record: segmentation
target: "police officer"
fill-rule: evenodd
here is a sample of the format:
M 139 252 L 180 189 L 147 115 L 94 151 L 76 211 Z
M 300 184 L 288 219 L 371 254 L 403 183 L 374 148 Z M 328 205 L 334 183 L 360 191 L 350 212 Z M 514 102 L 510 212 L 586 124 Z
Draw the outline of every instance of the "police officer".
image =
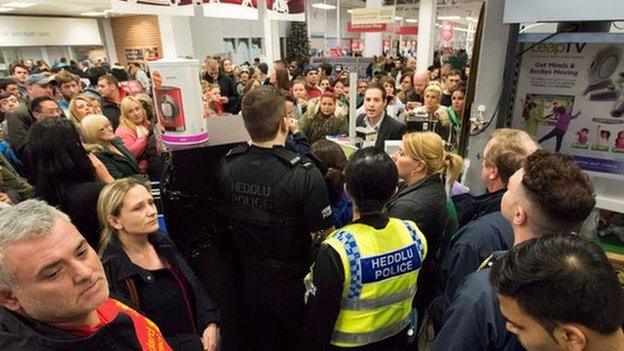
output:
M 501 203 L 501 211 L 504 217 L 512 226 L 514 237 L 514 245 L 551 233 L 563 233 L 578 232 L 584 221 L 595 205 L 593 187 L 590 181 L 570 156 L 555 154 L 539 149 L 526 158 L 523 168 L 516 171 L 510 179 Z M 501 313 L 498 299 L 490 282 L 490 265 L 506 254 L 496 253 L 480 270 L 467 276 L 458 289 L 446 314 L 444 323 L 431 348 L 432 351 L 467 350 L 523 350 L 516 337 L 506 329 L 506 322 Z
M 412 320 L 412 300 L 415 295 L 417 277 L 427 250 L 426 239 L 414 222 L 387 217 L 381 210 L 396 191 L 398 175 L 393 162 L 387 154 L 373 147 L 369 147 L 356 152 L 348 163 L 345 170 L 347 192 L 353 200 L 354 222 L 332 233 L 320 246 L 312 272 L 306 279 L 307 313 L 299 346 L 299 350 L 336 350 L 340 349 L 359 350 L 403 350 L 407 342 L 407 332 Z
M 246 94 L 242 103 L 242 114 L 246 129 L 251 137 L 250 145 L 239 146 L 228 153 L 221 164 L 219 174 L 220 189 L 232 224 L 232 239 L 239 262 L 242 267 L 243 294 L 249 306 L 249 321 L 256 338 L 253 350 L 292 350 L 303 319 L 305 290 L 303 279 L 311 264 L 310 250 L 315 236 L 323 237 L 328 230 L 333 230 L 333 221 L 330 204 L 324 178 L 311 161 L 283 147 L 290 127 L 285 111 L 284 99 L 272 86 L 261 86 Z M 240 335 L 246 339 L 250 335 Z

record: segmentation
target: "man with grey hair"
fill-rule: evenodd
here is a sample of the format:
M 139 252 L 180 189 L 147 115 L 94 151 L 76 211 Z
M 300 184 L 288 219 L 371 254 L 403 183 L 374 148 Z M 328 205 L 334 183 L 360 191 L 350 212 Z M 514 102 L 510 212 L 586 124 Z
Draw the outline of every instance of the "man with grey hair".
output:
M 109 296 L 108 284 L 99 258 L 66 215 L 53 207 L 40 200 L 28 200 L 0 212 L 0 350 L 171 350 L 155 324 L 137 312 Z

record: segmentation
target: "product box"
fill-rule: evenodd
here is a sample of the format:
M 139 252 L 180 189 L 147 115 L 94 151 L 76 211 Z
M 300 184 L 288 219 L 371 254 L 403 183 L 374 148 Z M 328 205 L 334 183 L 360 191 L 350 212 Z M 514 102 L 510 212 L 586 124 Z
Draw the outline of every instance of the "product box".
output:
M 200 69 L 199 60 L 175 59 L 173 60 L 161 60 L 148 62 L 151 74 L 153 90 L 154 109 L 158 118 L 158 124 L 161 131 L 160 139 L 164 144 L 179 145 L 186 145 L 202 143 L 208 140 L 207 124 L 204 117 L 202 91 L 199 79 Z

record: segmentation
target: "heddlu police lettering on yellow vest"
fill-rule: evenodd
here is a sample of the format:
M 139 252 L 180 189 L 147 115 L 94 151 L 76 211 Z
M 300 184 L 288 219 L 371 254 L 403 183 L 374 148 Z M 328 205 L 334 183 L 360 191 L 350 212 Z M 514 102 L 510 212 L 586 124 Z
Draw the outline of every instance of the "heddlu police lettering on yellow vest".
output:
M 370 344 L 397 334 L 406 328 L 411 323 L 412 309 L 412 300 L 415 295 L 418 272 L 425 257 L 427 249 L 425 237 L 413 222 L 390 218 L 385 228 L 377 229 L 367 225 L 358 223 L 350 224 L 330 235 L 324 242 L 335 250 L 340 256 L 345 274 L 340 311 L 335 323 L 330 343 L 337 346 L 350 347 Z M 313 278 L 310 274 L 306 280 L 307 294 L 315 294 L 315 288 L 312 282 Z
M 362 270 L 362 282 L 365 283 L 375 282 L 401 274 L 412 271 L 420 267 L 420 258 L 415 252 L 417 247 L 413 244 L 412 246 L 393 252 L 386 254 L 361 260 Z

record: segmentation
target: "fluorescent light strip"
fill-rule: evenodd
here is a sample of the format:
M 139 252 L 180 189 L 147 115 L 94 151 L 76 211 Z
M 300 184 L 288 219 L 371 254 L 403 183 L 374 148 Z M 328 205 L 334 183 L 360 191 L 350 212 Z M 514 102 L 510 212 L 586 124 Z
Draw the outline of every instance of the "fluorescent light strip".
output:
M 13 1 L 1 5 L 4 7 L 21 8 L 25 8 L 30 7 L 36 5 L 35 3 L 24 2 Z
M 395 17 L 395 21 L 402 21 L 403 19 L 403 17 L 397 16 Z
M 462 18 L 459 16 L 438 16 L 437 19 L 440 20 L 458 20 Z
M 476 22 L 474 23 L 478 22 L 478 19 L 477 19 L 473 17 L 466 17 L 466 20 L 470 22 Z
M 406 21 L 404 22 L 411 23 L 417 23 L 418 21 L 417 19 L 409 18 L 404 20 Z
M 328 4 L 320 3 L 315 3 L 311 5 L 314 8 L 326 10 L 331 10 L 336 9 L 336 6 Z
M 4 13 L 9 12 L 14 10 L 16 8 L 4 7 L 0 7 L 0 13 Z

